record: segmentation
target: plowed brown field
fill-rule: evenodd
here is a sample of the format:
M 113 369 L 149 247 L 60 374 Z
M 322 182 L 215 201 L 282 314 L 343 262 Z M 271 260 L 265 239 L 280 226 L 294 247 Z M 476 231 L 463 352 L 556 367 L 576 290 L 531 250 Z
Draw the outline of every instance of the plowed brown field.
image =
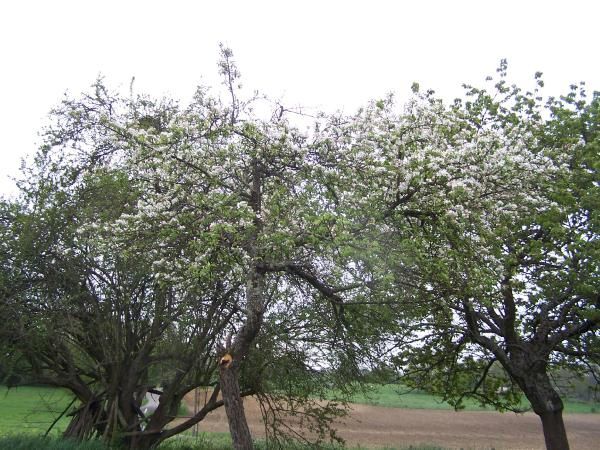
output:
M 349 447 L 359 445 L 367 447 L 405 447 L 422 444 L 437 445 L 447 448 L 514 450 L 545 449 L 540 421 L 533 413 L 523 414 L 469 411 L 419 410 L 380 407 L 365 405 L 353 405 L 349 416 L 336 425 L 338 432 L 346 441 Z M 600 415 L 592 414 L 567 414 L 564 418 L 572 450 L 600 450 Z M 254 436 L 259 437 L 265 436 L 259 408 L 255 399 L 246 397 L 244 404 L 250 427 Z M 220 408 L 207 416 L 199 425 L 199 431 L 228 432 L 228 427 L 224 409 Z M 189 411 L 193 410 L 193 393 L 186 398 Z

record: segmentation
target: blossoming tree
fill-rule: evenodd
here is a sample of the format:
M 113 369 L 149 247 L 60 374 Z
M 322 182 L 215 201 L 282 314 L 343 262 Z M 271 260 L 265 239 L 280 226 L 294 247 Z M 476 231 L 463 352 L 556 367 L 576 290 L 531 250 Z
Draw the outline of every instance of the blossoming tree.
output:
M 258 97 L 243 103 L 237 90 L 238 73 L 229 50 L 224 49 L 220 69 L 225 81 L 226 102 L 200 88 L 189 106 L 183 107 L 172 101 L 155 101 L 143 96 L 119 97 L 97 82 L 93 93 L 78 99 L 67 99 L 53 113 L 53 123 L 45 132 L 45 142 L 23 182 L 22 210 L 10 216 L 5 231 L 17 238 L 10 254 L 19 256 L 12 264 L 24 278 L 23 289 L 11 294 L 7 314 L 21 318 L 4 334 L 11 342 L 12 356 L 28 366 L 32 379 L 69 388 L 80 403 L 65 435 L 80 437 L 97 435 L 120 440 L 131 448 L 147 448 L 197 423 L 210 411 L 224 404 L 235 448 L 252 448 L 241 397 L 254 392 L 261 397 L 271 437 L 280 437 L 281 411 L 303 416 L 306 423 L 314 423 L 318 440 L 326 437 L 328 421 L 342 412 L 336 402 L 318 402 L 308 394 L 324 390 L 323 382 L 307 382 L 318 375 L 307 361 L 329 351 L 328 368 L 331 373 L 340 358 L 338 307 L 341 293 L 362 287 L 362 283 L 352 279 L 352 271 L 332 261 L 344 237 L 344 223 L 336 223 L 330 204 L 324 200 L 318 146 L 289 123 L 285 109 Z M 180 425 L 166 429 L 183 397 L 196 387 L 214 386 L 200 411 Z M 160 394 L 157 410 L 146 418 L 139 407 L 148 390 Z M 312 391 L 293 388 L 289 374 L 301 374 Z M 263 119 L 252 108 L 272 108 L 273 114 Z M 319 350 L 311 350 L 305 342 L 321 342 Z M 289 375 L 284 384 L 280 375 L 285 369 Z M 240 387 L 240 370 L 247 368 Z M 160 389 L 153 381 L 162 377 Z M 284 395 L 288 386 L 294 395 Z
M 521 392 L 541 418 L 547 449 L 567 449 L 568 443 L 562 419 L 563 403 L 551 379 L 553 368 L 566 365 L 576 370 L 597 372 L 598 362 L 598 157 L 598 94 L 589 103 L 578 86 L 565 98 L 542 103 L 539 76 L 534 92 L 523 92 L 505 82 L 505 67 L 500 68 L 500 77 L 490 93 L 485 90 L 468 87 L 466 100 L 447 106 L 430 92 L 418 96 L 401 115 L 394 112 L 391 101 L 379 101 L 340 125 L 331 140 L 361 169 L 351 171 L 363 187 L 356 203 L 356 217 L 370 217 L 371 237 L 379 243 L 365 264 L 384 287 L 382 297 L 395 313 L 396 321 L 387 321 L 381 335 L 404 382 L 440 394 L 458 408 L 466 396 L 501 409 L 518 409 Z

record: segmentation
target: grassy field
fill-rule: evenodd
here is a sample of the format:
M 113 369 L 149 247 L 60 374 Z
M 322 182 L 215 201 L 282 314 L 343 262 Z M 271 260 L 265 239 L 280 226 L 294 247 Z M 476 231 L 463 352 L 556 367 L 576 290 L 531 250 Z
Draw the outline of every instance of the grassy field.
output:
M 25 386 L 8 390 L 5 386 L 0 386 L 0 450 L 36 450 L 42 448 L 53 450 L 106 450 L 105 446 L 97 442 L 78 443 L 60 440 L 56 439 L 66 427 L 68 422 L 68 418 L 62 418 L 53 429 L 49 438 L 41 437 L 55 419 L 71 401 L 71 397 L 68 392 L 60 389 L 32 386 Z M 232 450 L 231 441 L 229 433 L 202 433 L 198 436 L 193 436 L 189 433 L 185 433 L 166 442 L 160 446 L 160 450 Z M 390 390 L 383 387 L 376 392 L 381 403 L 390 406 L 391 397 L 395 394 Z M 307 446 L 289 446 L 289 450 L 308 450 Z M 266 449 L 265 443 L 257 440 L 256 445 L 257 450 Z M 427 447 L 417 448 L 413 450 L 443 450 L 436 447 Z M 413 401 L 412 406 L 427 407 L 427 403 L 417 403 Z M 322 448 L 332 450 L 341 448 L 334 446 L 328 446 Z M 358 450 L 358 446 L 353 449 Z M 183 408 L 182 413 L 186 412 Z
M 4 387 L 0 386 L 0 435 L 5 435 L 11 432 L 43 433 L 69 403 L 71 399 L 70 395 L 64 390 L 53 388 L 25 386 L 9 390 Z M 403 393 L 402 389 L 395 385 L 378 385 L 366 393 L 357 393 L 351 398 L 352 402 L 388 407 L 414 409 L 452 409 L 451 406 L 428 394 L 417 392 Z M 600 413 L 600 404 L 571 401 L 565 401 L 565 413 Z M 57 434 L 67 426 L 68 418 L 62 418 L 51 434 Z M 487 410 L 472 401 L 466 403 L 466 410 Z M 183 405 L 179 413 L 187 414 Z
M 68 392 L 62 389 L 43 387 L 24 386 L 8 390 L 5 386 L 0 386 L 0 436 L 15 433 L 26 433 L 37 434 L 44 433 L 50 425 L 70 403 L 72 398 Z M 52 431 L 50 435 L 57 435 L 61 431 L 65 429 L 68 423 L 68 419 L 63 417 Z
M 0 436 L 10 434 L 12 429 L 15 433 L 23 433 L 40 434 L 45 433 L 48 428 L 70 403 L 72 398 L 68 391 L 55 388 L 35 386 L 26 386 L 10 389 L 0 385 Z M 50 433 L 51 436 L 59 435 L 67 426 L 69 419 L 64 417 L 59 420 Z M 178 414 L 184 416 L 188 414 L 187 409 L 183 403 L 179 407 Z
M 73 443 L 60 443 L 55 440 L 45 441 L 36 441 L 48 428 L 51 423 L 70 402 L 71 398 L 67 392 L 60 389 L 29 386 L 8 390 L 0 385 L 0 449 L 23 450 L 42 448 L 73 450 L 99 450 L 105 448 L 100 446 L 78 447 Z M 400 395 L 398 386 L 390 385 L 378 385 L 366 394 L 357 394 L 351 399 L 355 402 L 390 407 L 417 409 L 451 409 L 451 407 L 428 394 L 416 392 Z M 231 450 L 231 442 L 228 433 L 206 433 L 196 437 L 189 433 L 185 433 L 160 446 L 161 450 Z M 587 413 L 600 411 L 600 405 L 580 402 L 566 402 L 566 411 L 573 413 Z M 57 437 L 66 426 L 68 419 L 62 418 L 49 436 Z M 467 405 L 467 409 L 482 410 L 479 406 L 472 403 Z M 289 449 L 306 450 L 304 446 L 296 446 Z M 260 440 L 257 444 L 258 449 L 266 448 Z M 436 447 L 424 447 L 415 450 L 431 450 Z
M 454 408 L 440 399 L 429 394 L 416 391 L 408 392 L 407 389 L 397 385 L 372 385 L 372 388 L 365 393 L 357 393 L 350 398 L 351 402 L 380 406 L 397 408 L 416 409 L 450 410 Z M 600 402 L 583 402 L 571 400 L 565 400 L 565 413 L 600 413 Z M 477 402 L 470 400 L 465 400 L 465 410 L 480 411 L 487 410 L 492 411 L 493 407 L 482 407 Z M 521 404 L 524 409 L 529 407 L 529 403 L 526 400 Z
M 16 436 L 0 437 L 0 450 L 37 450 L 41 449 L 48 450 L 112 450 L 102 443 L 98 441 L 91 441 L 79 442 L 68 440 L 31 435 L 14 435 Z

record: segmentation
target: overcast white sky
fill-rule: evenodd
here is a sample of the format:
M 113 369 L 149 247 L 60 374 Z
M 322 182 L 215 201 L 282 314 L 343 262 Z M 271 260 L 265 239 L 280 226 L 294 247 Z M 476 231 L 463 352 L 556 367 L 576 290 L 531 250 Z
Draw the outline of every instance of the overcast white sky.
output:
M 49 109 L 58 102 L 65 91 L 80 93 L 102 73 L 110 87 L 128 86 L 132 76 L 136 77 L 136 90 L 188 99 L 197 84 L 217 85 L 218 42 L 232 47 L 246 87 L 256 89 L 289 105 L 299 104 L 328 111 L 340 109 L 350 112 L 367 101 L 394 90 L 400 98 L 407 96 L 413 80 L 449 98 L 459 95 L 462 82 L 480 82 L 493 73 L 501 57 L 508 59 L 511 78 L 527 86 L 536 70 L 543 71 L 548 93 L 561 94 L 572 82 L 586 81 L 590 90 L 600 90 L 600 60 L 598 56 L 600 4 L 597 0 L 542 1 L 532 0 L 421 0 L 417 1 L 349 0 L 244 1 L 60 0 L 7 0 L 0 2 L 0 196 L 15 191 L 8 176 L 16 174 L 22 157 L 35 152 L 38 132 Z

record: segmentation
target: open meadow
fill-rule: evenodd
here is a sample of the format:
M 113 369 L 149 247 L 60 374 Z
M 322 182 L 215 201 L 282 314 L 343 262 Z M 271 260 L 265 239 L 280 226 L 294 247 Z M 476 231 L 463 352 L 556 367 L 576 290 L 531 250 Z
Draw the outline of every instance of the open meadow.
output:
M 9 389 L 3 386 L 0 389 L 0 436 L 25 433 L 30 434 L 44 434 L 53 422 L 65 409 L 71 403 L 72 397 L 67 391 L 55 388 L 35 386 L 25 386 Z M 62 417 L 49 434 L 56 436 L 68 425 L 68 418 Z
M 414 392 L 403 395 L 397 395 L 397 386 L 376 386 L 368 393 L 353 396 L 350 416 L 336 426 L 350 448 L 391 448 L 450 449 L 454 448 L 475 449 L 544 449 L 544 444 L 539 419 L 533 414 L 499 413 L 468 404 L 466 411 L 454 412 L 450 406 L 425 393 Z M 70 395 L 59 389 L 25 386 L 10 390 L 3 388 L 0 397 L 0 448 L 18 449 L 6 436 L 27 434 L 33 436 L 43 434 L 54 420 L 70 403 Z M 600 409 L 597 404 L 577 402 L 567 402 L 565 421 L 573 449 L 581 450 L 596 449 L 600 438 L 600 414 L 592 413 Z M 167 449 L 208 449 L 217 450 L 231 448 L 225 412 L 221 409 L 208 415 L 198 428 L 199 436 L 194 438 L 188 433 L 160 447 Z M 265 437 L 259 407 L 254 399 L 250 398 L 245 400 L 245 408 L 253 434 L 258 439 Z M 62 417 L 49 435 L 57 436 L 67 423 L 67 419 Z M 193 394 L 186 398 L 187 411 L 193 411 Z M 38 448 L 40 441 L 35 441 L 31 449 Z M 181 408 L 183 414 L 186 408 Z

